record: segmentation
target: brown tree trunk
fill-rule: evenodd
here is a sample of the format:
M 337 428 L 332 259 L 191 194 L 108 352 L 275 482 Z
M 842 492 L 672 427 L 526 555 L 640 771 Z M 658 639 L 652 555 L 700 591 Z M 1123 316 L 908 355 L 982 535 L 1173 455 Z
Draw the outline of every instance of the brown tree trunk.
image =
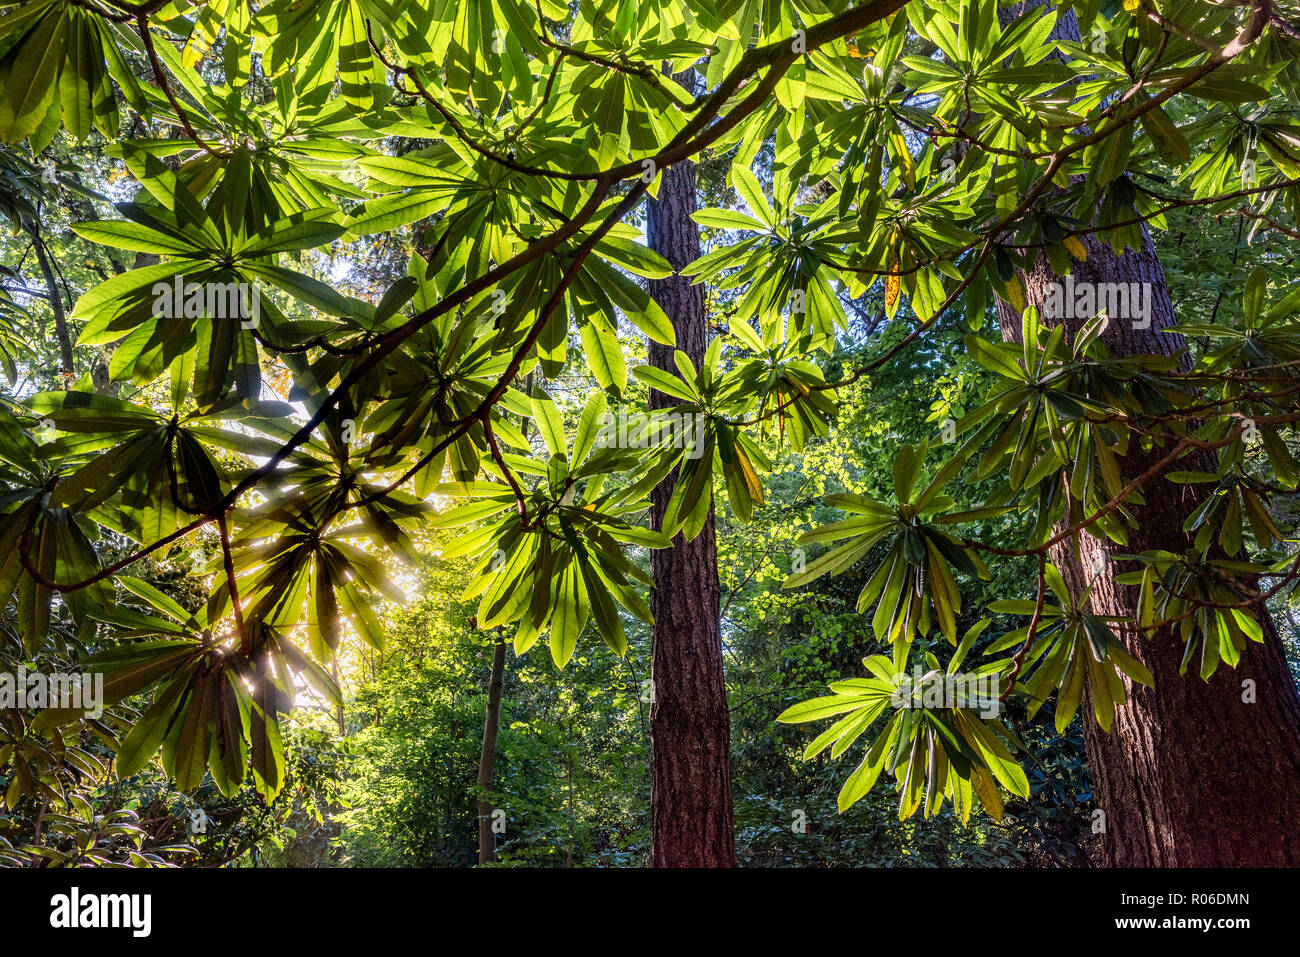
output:
M 1300 699 L 1287 666 L 1278 633 L 1266 608 L 1259 609 L 1265 642 L 1249 642 L 1236 669 L 1221 664 L 1208 683 L 1194 673 L 1179 675 L 1183 645 L 1168 627 L 1141 637 L 1131 627 L 1120 633 L 1127 647 L 1153 673 L 1154 689 L 1124 681 L 1129 702 L 1118 711 L 1108 734 L 1084 711 L 1085 741 L 1094 782 L 1095 808 L 1104 812 L 1103 853 L 1107 865 L 1139 867 L 1240 866 L 1294 866 L 1300 863 Z M 1138 587 L 1117 585 L 1113 577 L 1136 564 L 1110 561 L 1110 553 L 1133 554 L 1150 548 L 1181 552 L 1191 545 L 1191 536 L 1181 530 L 1185 519 L 1200 504 L 1194 487 L 1155 479 L 1142 488 L 1145 506 L 1132 506 L 1138 524 L 1125 547 L 1083 535 L 1051 551 L 1073 594 L 1080 594 L 1101 567 L 1090 601 L 1092 612 L 1136 618 Z M 1162 331 L 1176 320 L 1160 261 L 1144 228 L 1142 248 L 1116 256 L 1109 244 L 1085 235 L 1086 261 L 1072 263 L 1073 281 L 1149 283 L 1150 325 L 1140 330 L 1124 317 L 1112 318 L 1102 338 L 1112 355 L 1171 354 L 1183 346 L 1183 337 Z M 1026 304 L 1041 307 L 1053 284 L 1062 282 L 1041 256 L 1032 273 L 1025 275 Z M 1007 302 L 997 302 L 1003 340 L 1020 341 L 1021 318 Z M 1160 457 L 1136 449 L 1120 463 L 1126 479 L 1142 474 Z M 1079 42 L 1081 36 L 1074 11 L 1066 10 L 1057 21 L 1051 36 Z M 998 11 L 1004 25 L 1027 8 L 1049 6 L 1049 0 L 1029 0 Z M 1188 456 L 1171 468 L 1214 469 L 1213 456 Z M 1073 332 L 1087 319 L 1062 320 Z
M 343 738 L 347 738 L 347 731 L 345 717 L 345 713 L 339 667 L 339 657 L 337 652 L 331 660 L 331 675 L 336 687 L 340 690 L 340 700 L 336 707 L 335 717 L 339 735 Z
M 492 828 L 492 817 L 494 809 L 483 792 L 492 789 L 499 725 L 499 717 L 502 698 L 506 647 L 504 641 L 495 644 L 488 688 L 484 730 L 476 784 L 480 793 L 477 803 L 479 847 L 478 862 L 481 866 L 495 861 L 496 840 Z
M 1103 853 L 1107 865 L 1142 867 L 1293 866 L 1300 864 L 1300 701 L 1269 612 L 1259 610 L 1265 643 L 1249 642 L 1235 670 L 1223 663 L 1207 683 L 1194 672 L 1178 674 L 1184 646 L 1169 627 L 1142 638 L 1130 628 L 1121 633 L 1127 647 L 1153 673 L 1154 689 L 1124 680 L 1130 700 L 1118 712 L 1108 734 L 1085 712 L 1085 740 L 1094 781 L 1095 807 L 1104 812 Z M 1103 568 L 1090 598 L 1096 614 L 1137 617 L 1138 587 L 1118 585 L 1113 576 L 1140 565 L 1112 560 L 1109 556 L 1160 548 L 1180 553 L 1191 546 L 1191 535 L 1182 531 L 1184 521 L 1199 503 L 1195 486 L 1171 483 L 1158 477 L 1141 489 L 1147 504 L 1132 507 L 1138 523 L 1125 547 L 1080 534 L 1077 551 L 1067 542 L 1055 548 L 1051 556 L 1076 594 L 1083 591 L 1095 568 Z M 1113 317 L 1102 339 L 1113 355 L 1171 354 L 1184 345 L 1181 337 L 1162 330 L 1176 321 L 1164 274 L 1150 239 L 1145 234 L 1142 249 L 1116 256 L 1108 244 L 1086 236 L 1087 261 L 1073 263 L 1074 282 L 1148 283 L 1152 310 L 1150 328 L 1137 330 L 1132 319 Z M 1058 277 L 1041 258 L 1033 272 L 1024 276 L 1027 304 L 1041 307 Z M 1127 480 L 1141 474 L 1165 453 L 1136 450 L 1120 463 Z M 997 303 L 1004 340 L 1020 340 L 1020 317 L 1007 302 Z M 1184 459 L 1172 468 L 1214 469 L 1212 455 L 1199 462 Z M 1085 320 L 1062 320 L 1072 332 Z
M 46 253 L 46 247 L 38 232 L 32 230 L 33 247 L 49 296 L 49 302 L 55 322 L 56 336 L 60 348 L 61 371 L 66 377 L 75 373 L 72 342 L 63 301 L 50 260 Z
M 574 777 L 573 735 L 572 721 L 569 721 L 566 728 L 566 771 L 568 826 L 568 838 L 565 868 L 572 868 L 574 863 L 575 823 Z
M 649 603 L 654 616 L 650 724 L 651 752 L 652 862 L 655 867 L 735 867 L 730 770 L 730 731 L 722 652 L 714 516 L 712 507 L 702 533 L 689 543 L 680 533 L 669 548 L 652 552 L 651 563 L 654 582 Z M 675 275 L 649 283 L 650 292 L 673 322 L 678 347 L 700 366 L 709 340 L 703 290 L 676 272 L 701 255 L 698 228 L 690 216 L 697 208 L 694 164 L 683 162 L 664 170 L 658 199 L 648 202 L 647 233 L 649 246 L 669 260 Z M 675 482 L 670 476 L 651 493 L 651 521 L 659 529 Z M 676 374 L 672 348 L 651 341 L 648 356 L 649 364 Z M 649 404 L 656 409 L 676 404 L 677 400 L 652 389 Z M 678 75 L 677 80 L 690 89 L 690 75 Z

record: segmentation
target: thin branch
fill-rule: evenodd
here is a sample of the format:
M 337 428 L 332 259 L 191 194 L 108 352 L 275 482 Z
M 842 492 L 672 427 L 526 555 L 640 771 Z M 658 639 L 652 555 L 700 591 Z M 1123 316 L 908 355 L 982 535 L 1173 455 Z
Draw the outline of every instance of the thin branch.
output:
M 231 551 L 231 546 L 225 514 L 216 518 L 219 530 L 224 570 L 237 630 L 240 640 L 240 653 L 246 655 L 252 651 L 251 642 L 245 625 Z
M 1017 678 L 1023 666 L 1023 662 L 1036 637 L 1044 606 L 1046 589 L 1046 566 L 1047 558 L 1045 552 L 1038 555 L 1037 591 L 1035 608 L 1026 632 L 1025 639 L 1012 658 L 1012 665 L 1007 677 L 1007 686 L 1000 696 L 999 701 L 1005 701 L 1015 688 Z
M 173 90 L 169 79 L 159 59 L 149 25 L 149 13 L 140 11 L 136 13 L 136 24 L 155 78 L 159 86 L 176 112 L 183 129 L 187 136 L 208 154 L 216 157 L 229 156 L 228 152 L 215 149 L 207 144 L 193 129 L 187 113 Z

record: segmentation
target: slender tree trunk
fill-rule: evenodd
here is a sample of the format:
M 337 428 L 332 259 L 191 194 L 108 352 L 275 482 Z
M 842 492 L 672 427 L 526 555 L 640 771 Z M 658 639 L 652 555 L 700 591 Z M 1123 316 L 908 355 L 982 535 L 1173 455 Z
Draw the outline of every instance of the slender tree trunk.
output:
M 566 729 L 566 764 L 568 823 L 568 838 L 566 858 L 566 868 L 573 868 L 574 858 L 575 812 L 574 789 L 574 763 L 572 743 L 573 737 L 572 723 L 570 722 Z
M 654 551 L 651 560 L 654 582 L 649 603 L 654 616 L 650 724 L 651 750 L 652 858 L 655 867 L 735 867 L 730 770 L 730 731 L 722 652 L 714 516 L 712 507 L 702 533 L 691 542 L 677 535 L 670 548 Z M 703 290 L 676 272 L 700 255 L 698 227 L 690 216 L 697 208 L 694 164 L 686 161 L 664 170 L 658 199 L 648 202 L 647 244 L 667 259 L 676 274 L 649 284 L 651 293 L 673 323 L 678 346 L 699 367 L 707 347 L 708 333 Z M 676 479 L 670 477 L 651 493 L 651 520 L 659 529 Z M 676 374 L 672 348 L 650 342 L 649 364 Z M 649 404 L 656 409 L 674 405 L 678 401 L 652 389 Z M 675 78 L 689 89 L 694 85 L 689 72 Z
M 1153 689 L 1125 682 L 1130 701 L 1118 711 L 1109 734 L 1085 714 L 1085 738 L 1093 777 L 1096 807 L 1104 812 L 1103 855 L 1108 865 L 1141 867 L 1286 866 L 1300 865 L 1300 701 L 1270 614 L 1261 607 L 1258 617 L 1266 636 L 1263 644 L 1250 642 L 1235 670 L 1223 663 L 1207 683 L 1193 672 L 1179 675 L 1183 644 L 1168 627 L 1144 638 L 1127 628 L 1122 635 L 1130 652 L 1147 666 L 1156 681 Z M 1096 568 L 1104 568 L 1091 594 L 1092 611 L 1104 615 L 1137 616 L 1138 587 L 1116 584 L 1114 575 L 1138 566 L 1109 557 L 1157 548 L 1180 553 L 1193 544 L 1182 523 L 1200 502 L 1194 487 L 1155 479 L 1142 488 L 1146 504 L 1132 507 L 1138 523 L 1125 547 L 1080 534 L 1078 544 L 1062 543 L 1051 555 L 1075 593 L 1082 593 Z M 1172 354 L 1183 345 L 1181 337 L 1162 331 L 1176 320 L 1164 275 L 1150 239 L 1145 234 L 1142 249 L 1116 256 L 1108 244 L 1086 236 L 1087 260 L 1073 263 L 1074 283 L 1147 283 L 1152 309 L 1150 329 L 1135 329 L 1130 319 L 1113 317 L 1102 339 L 1113 355 Z M 1027 304 L 1041 306 L 1059 278 L 1043 260 L 1024 278 Z M 1140 475 L 1164 453 L 1135 451 L 1120 462 L 1126 479 Z M 997 303 L 1004 340 L 1020 340 L 1020 316 L 1005 302 Z M 1180 461 L 1171 467 L 1214 470 L 1213 456 Z M 1063 320 L 1073 332 L 1083 320 Z
M 71 336 L 68 326 L 65 308 L 52 266 L 46 252 L 45 245 L 39 234 L 32 231 L 33 248 L 49 295 L 49 302 L 55 322 L 56 336 L 59 346 L 63 374 L 72 375 L 75 371 Z
M 485 726 L 477 782 L 479 789 L 490 789 L 493 781 L 500 708 L 503 695 L 504 671 L 506 648 L 505 642 L 498 642 L 494 649 L 493 661 L 488 690 L 488 699 L 485 716 Z M 495 861 L 495 835 L 492 831 L 490 818 L 494 809 L 480 796 L 478 803 L 479 833 L 479 864 Z M 520 433 L 527 437 L 530 419 L 520 415 Z M 525 394 L 531 394 L 534 376 L 531 372 L 526 376 L 524 390 Z M 421 255 L 428 256 L 428 251 L 422 251 Z
M 492 817 L 494 809 L 483 793 L 492 787 L 498 735 L 500 709 L 503 693 L 506 646 L 504 642 L 499 642 L 495 645 L 489 682 L 483 738 L 476 782 L 479 790 L 477 805 L 479 846 L 478 863 L 482 865 L 495 861 L 496 840 L 492 828 Z
M 342 699 L 342 688 L 338 663 L 338 655 L 337 652 L 331 660 L 331 674 L 336 687 L 340 688 L 340 701 L 336 708 L 336 721 L 338 730 L 340 737 L 347 737 L 347 732 L 345 718 L 345 711 Z

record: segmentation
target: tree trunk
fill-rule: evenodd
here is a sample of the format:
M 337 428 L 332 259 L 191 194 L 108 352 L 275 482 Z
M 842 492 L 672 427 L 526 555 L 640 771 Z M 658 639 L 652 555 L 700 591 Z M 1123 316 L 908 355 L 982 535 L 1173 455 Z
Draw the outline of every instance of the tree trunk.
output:
M 1094 784 L 1095 808 L 1104 812 L 1103 857 L 1109 866 L 1155 867 L 1294 866 L 1300 863 L 1300 722 L 1300 697 L 1287 667 L 1280 639 L 1266 608 L 1259 613 L 1265 643 L 1249 642 L 1236 669 L 1221 664 L 1208 683 L 1195 674 L 1179 675 L 1183 644 L 1169 627 L 1144 635 L 1129 627 L 1120 632 L 1126 646 L 1153 673 L 1154 689 L 1124 680 L 1128 697 L 1107 734 L 1084 709 L 1085 740 Z M 1171 483 L 1158 476 L 1143 487 L 1144 506 L 1131 506 L 1138 522 L 1126 547 L 1080 535 L 1050 552 L 1073 594 L 1081 594 L 1096 576 L 1090 602 L 1093 613 L 1137 618 L 1138 587 L 1117 585 L 1113 576 L 1138 565 L 1110 560 L 1111 553 L 1132 554 L 1153 548 L 1182 553 L 1193 538 L 1182 530 L 1185 518 L 1200 504 L 1194 486 Z M 1127 317 L 1113 317 L 1101 339 L 1113 355 L 1172 354 L 1183 346 L 1183 337 L 1162 331 L 1176 321 L 1167 283 L 1146 228 L 1140 250 L 1116 255 L 1109 244 L 1085 234 L 1086 261 L 1072 263 L 1073 282 L 1149 284 L 1150 326 L 1139 330 Z M 1032 273 L 1023 274 L 1027 305 L 1037 306 L 1049 326 L 1042 305 L 1055 284 L 1063 282 L 1041 255 Z M 1126 480 L 1144 473 L 1162 454 L 1135 449 L 1120 464 Z M 1009 303 L 997 301 L 1003 340 L 1020 341 L 1021 318 Z M 1051 36 L 1079 42 L 1080 32 L 1074 11 L 1063 12 Z M 1173 463 L 1171 469 L 1214 469 L 1214 457 L 1207 452 Z M 1004 25 L 1026 8 L 1048 6 L 1047 0 L 1029 0 L 998 12 Z M 1088 319 L 1061 319 L 1071 334 Z
M 495 646 L 485 714 L 485 726 L 477 782 L 480 792 L 491 788 L 493 781 L 500 708 L 503 695 L 504 669 L 506 650 L 506 642 L 498 642 Z M 478 802 L 479 836 L 479 865 L 495 861 L 495 835 L 492 831 L 490 818 L 494 809 L 481 795 Z M 520 415 L 520 433 L 526 437 L 531 419 Z M 534 376 L 531 371 L 525 378 L 524 393 L 531 394 Z M 422 256 L 428 256 L 428 251 L 421 251 Z
M 477 803 L 479 839 L 478 863 L 482 865 L 495 861 L 496 840 L 492 829 L 494 808 L 483 793 L 492 787 L 498 734 L 500 707 L 502 699 L 506 644 L 499 641 L 495 646 L 488 688 L 488 697 L 485 714 L 485 723 L 477 779 L 479 794 Z
M 566 726 L 566 781 L 567 785 L 568 837 L 565 868 L 572 868 L 574 860 L 575 817 L 574 784 L 573 730 L 571 720 Z
M 62 297 L 43 240 L 34 229 L 31 234 L 34 249 L 40 270 L 49 294 L 49 302 L 55 322 L 56 336 L 59 345 L 62 375 L 71 376 L 75 373 L 72 342 Z
M 339 688 L 340 698 L 335 714 L 338 731 L 341 738 L 347 738 L 347 733 L 342 688 L 339 667 L 338 656 L 337 652 L 331 660 L 331 673 L 335 686 Z
M 730 731 L 722 653 L 714 517 L 712 507 L 702 533 L 689 543 L 680 533 L 669 548 L 652 552 L 651 563 L 654 582 L 649 603 L 654 616 L 650 724 L 651 750 L 652 858 L 655 867 L 735 867 L 730 770 Z M 689 215 L 697 209 L 694 164 L 685 161 L 664 170 L 658 199 L 648 202 L 647 244 L 670 262 L 674 276 L 649 282 L 649 290 L 673 323 L 678 347 L 700 366 L 709 340 L 703 290 L 676 272 L 700 255 L 698 227 Z M 669 477 L 651 493 L 651 521 L 659 529 L 676 479 Z M 649 364 L 676 374 L 672 348 L 651 341 L 648 356 Z M 649 404 L 654 410 L 676 404 L 677 400 L 652 389 Z M 675 78 L 689 89 L 694 85 L 689 73 Z
M 1207 683 L 1194 673 L 1178 674 L 1184 646 L 1169 627 L 1143 638 L 1129 628 L 1122 633 L 1127 648 L 1153 673 L 1154 689 L 1124 681 L 1129 697 L 1107 734 L 1085 713 L 1085 739 L 1095 786 L 1095 804 L 1104 814 L 1103 855 L 1110 866 L 1157 867 L 1294 866 L 1300 863 L 1300 701 L 1269 612 L 1259 610 L 1265 643 L 1249 642 L 1235 670 L 1223 663 Z M 1141 489 L 1147 504 L 1133 507 L 1138 524 L 1125 547 L 1080 534 L 1077 553 L 1068 542 L 1054 548 L 1051 556 L 1075 593 L 1083 592 L 1094 568 L 1105 567 L 1092 592 L 1091 607 L 1096 614 L 1137 617 L 1138 587 L 1115 584 L 1114 575 L 1139 565 L 1111 560 L 1108 555 L 1160 549 L 1180 553 L 1191 546 L 1192 536 L 1182 531 L 1184 521 L 1199 503 L 1196 488 L 1155 478 Z M 1074 282 L 1148 283 L 1152 310 L 1150 329 L 1135 329 L 1130 319 L 1113 317 L 1102 339 L 1113 355 L 1170 354 L 1183 346 L 1182 337 L 1162 331 L 1176 320 L 1164 274 L 1148 235 L 1141 249 L 1116 256 L 1108 244 L 1086 236 L 1087 260 L 1072 264 Z M 1027 304 L 1040 307 L 1059 278 L 1041 258 L 1033 272 L 1024 276 Z M 1144 453 L 1135 448 L 1121 463 L 1126 480 L 1141 474 L 1166 452 Z M 1020 317 L 1007 302 L 997 303 L 1004 340 L 1020 340 Z M 1206 453 L 1198 463 L 1193 455 L 1170 467 L 1214 470 L 1214 457 Z M 1084 320 L 1063 320 L 1072 333 Z

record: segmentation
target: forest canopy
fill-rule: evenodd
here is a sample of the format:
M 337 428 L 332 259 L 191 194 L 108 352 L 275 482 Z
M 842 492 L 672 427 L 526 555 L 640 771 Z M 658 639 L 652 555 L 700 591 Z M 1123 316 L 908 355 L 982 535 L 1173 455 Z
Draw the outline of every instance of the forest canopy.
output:
M 1300 11 L 1286 3 L 759 0 L 24 0 L 0 12 L 0 673 L 0 862 L 17 865 L 230 863 L 543 864 L 927 863 L 1300 864 L 1300 700 L 1295 693 L 1300 287 L 1294 280 L 1300 179 Z M 1270 786 L 1241 793 L 1259 768 Z

